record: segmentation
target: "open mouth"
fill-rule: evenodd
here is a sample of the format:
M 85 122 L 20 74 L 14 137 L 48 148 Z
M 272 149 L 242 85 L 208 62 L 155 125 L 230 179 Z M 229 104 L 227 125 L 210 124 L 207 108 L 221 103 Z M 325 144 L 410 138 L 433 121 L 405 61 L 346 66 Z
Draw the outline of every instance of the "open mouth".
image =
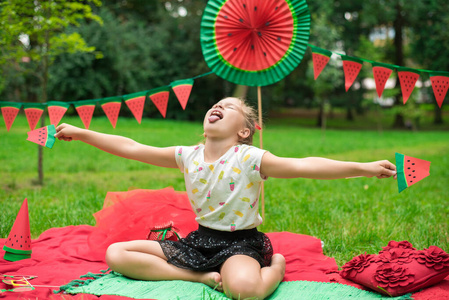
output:
M 211 114 L 208 119 L 210 123 L 215 123 L 217 121 L 222 119 L 223 118 L 223 114 L 219 111 L 217 110 L 213 110 Z

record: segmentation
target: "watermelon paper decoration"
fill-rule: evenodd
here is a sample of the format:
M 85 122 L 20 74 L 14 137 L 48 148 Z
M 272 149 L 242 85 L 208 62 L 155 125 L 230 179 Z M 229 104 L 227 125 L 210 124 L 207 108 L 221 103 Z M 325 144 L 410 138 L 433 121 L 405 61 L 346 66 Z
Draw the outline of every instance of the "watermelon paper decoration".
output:
M 435 97 L 438 105 L 441 108 L 449 87 L 449 73 L 447 72 L 434 72 L 430 74 L 430 78 Z
M 22 105 L 21 103 L 11 102 L 0 102 L 1 111 L 3 116 L 4 121 L 7 129 L 7 131 L 9 131 L 20 109 Z
M 24 103 L 24 109 L 25 113 L 30 129 L 30 130 L 34 130 L 38 122 L 44 111 L 44 105 L 39 103 Z
M 362 67 L 363 63 L 363 61 L 357 58 L 344 55 L 340 55 L 343 61 L 343 67 L 345 78 L 345 88 L 346 92 L 347 92 L 354 82 L 358 75 Z
M 374 78 L 376 85 L 376 90 L 379 97 L 380 98 L 381 97 L 388 79 L 393 71 L 393 70 L 389 65 L 378 63 L 374 63 L 372 64 L 373 68 L 373 72 Z
M 50 120 L 50 123 L 54 125 L 55 126 L 57 126 L 69 107 L 70 107 L 70 104 L 65 102 L 55 101 L 50 101 L 47 103 L 47 107 Z
M 56 130 L 54 125 L 53 124 L 45 127 L 39 128 L 32 131 L 28 132 L 28 136 L 27 140 L 35 143 L 41 146 L 43 146 L 47 147 L 51 149 L 55 143 L 55 139 L 54 135 L 56 134 Z
M 74 104 L 75 108 L 79 115 L 86 129 L 89 129 L 90 123 L 95 109 L 96 101 L 94 100 L 84 100 L 86 101 L 81 101 L 77 102 Z
M 260 0 L 209 0 L 202 16 L 200 37 L 203 55 L 207 64 L 211 70 L 219 76 L 233 83 L 251 86 L 263 86 L 272 84 L 282 79 L 295 69 L 302 59 L 306 51 L 310 30 L 310 13 L 305 0 L 278 0 L 274 1 Z
M 312 46 L 311 45 L 312 53 L 312 57 L 314 69 L 314 79 L 316 80 L 329 61 L 332 54 L 332 52 L 331 51 Z
M 105 98 L 104 100 L 100 101 L 100 104 L 102 108 L 109 120 L 113 127 L 115 129 L 116 125 L 118 119 L 121 106 L 121 97 L 111 97 L 109 98 Z
M 419 71 L 412 69 L 399 67 L 398 70 L 398 75 L 401 87 L 401 89 L 403 97 L 403 104 L 405 104 L 409 98 L 413 90 L 420 75 Z
M 123 98 L 128 107 L 140 125 L 142 117 L 145 103 L 146 96 L 146 92 L 139 92 L 141 93 L 136 93 L 123 96 Z
M 396 152 L 395 156 L 396 160 L 397 174 L 398 190 L 400 192 L 421 180 L 426 177 L 430 175 L 429 171 L 430 169 L 430 162 L 420 159 L 408 156 Z
M 166 117 L 166 114 L 169 97 L 169 87 L 160 87 L 162 88 L 155 89 L 150 91 L 149 97 L 155 105 L 164 118 Z
M 174 92 L 184 111 L 186 106 L 193 86 L 194 80 L 192 79 L 186 79 L 184 80 L 179 80 L 171 83 L 170 85 Z
M 10 261 L 16 261 L 28 258 L 30 258 L 32 253 L 31 244 L 30 230 L 28 208 L 27 199 L 25 198 L 19 211 L 15 221 L 9 235 L 3 248 L 5 250 L 4 259 Z

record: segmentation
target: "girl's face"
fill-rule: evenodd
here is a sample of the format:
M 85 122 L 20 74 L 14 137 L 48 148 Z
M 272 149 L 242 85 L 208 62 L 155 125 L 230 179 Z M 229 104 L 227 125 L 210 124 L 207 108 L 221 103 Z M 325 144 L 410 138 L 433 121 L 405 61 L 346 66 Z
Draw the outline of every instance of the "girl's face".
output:
M 243 112 L 241 100 L 234 98 L 225 98 L 217 103 L 206 113 L 203 125 L 206 136 L 212 138 L 218 137 L 221 138 L 235 137 L 238 142 L 239 136 L 245 129 L 245 118 Z

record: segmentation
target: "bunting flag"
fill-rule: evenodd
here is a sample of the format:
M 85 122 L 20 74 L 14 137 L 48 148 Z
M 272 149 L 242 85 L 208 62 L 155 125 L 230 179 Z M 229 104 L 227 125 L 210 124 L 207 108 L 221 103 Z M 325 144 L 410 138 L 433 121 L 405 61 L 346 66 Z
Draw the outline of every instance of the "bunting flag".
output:
M 84 101 L 80 101 L 74 104 L 75 108 L 79 115 L 86 129 L 89 129 L 90 123 L 95 109 L 96 101 L 92 100 L 86 100 Z
M 24 105 L 24 109 L 25 113 L 30 129 L 30 130 L 34 130 L 38 122 L 44 111 L 44 105 L 40 103 L 25 103 Z
M 171 83 L 170 85 L 176 96 L 183 109 L 184 110 L 185 110 L 191 91 L 194 83 L 194 79 L 186 79 L 184 80 L 179 80 Z
M 49 101 L 47 105 L 48 112 L 50 120 L 50 124 L 57 126 L 66 112 L 67 110 L 70 106 L 68 103 L 59 101 Z
M 435 97 L 439 107 L 441 108 L 443 102 L 448 90 L 449 84 L 449 72 L 434 72 L 430 74 L 430 78 Z
M 169 96 L 169 88 L 167 87 L 162 87 L 151 91 L 149 95 L 149 97 L 157 108 L 163 117 L 165 118 L 168 104 Z
M 116 125 L 118 118 L 121 106 L 121 101 L 122 97 L 108 97 L 110 98 L 106 98 L 101 101 L 100 100 L 100 104 L 107 117 L 114 128 L 116 127 Z
M 128 107 L 140 125 L 142 117 L 146 98 L 146 92 L 138 92 L 140 93 L 136 93 L 123 96 L 123 98 Z
M 314 79 L 316 80 L 329 61 L 332 54 L 332 52 L 327 50 L 311 46 L 312 52 L 312 57 L 314 69 Z
M 373 73 L 376 85 L 376 90 L 379 97 L 380 99 L 388 79 L 391 75 L 393 71 L 393 70 L 389 65 L 378 63 L 374 63 L 372 64 L 373 68 Z
M 13 102 L 0 102 L 1 111 L 3 116 L 4 121 L 7 129 L 7 131 L 9 131 L 22 105 L 21 103 Z
M 399 69 L 398 67 L 398 77 L 400 82 L 402 94 L 403 96 L 403 104 L 405 104 L 410 96 L 416 84 L 416 83 L 420 76 L 420 72 L 413 69 L 400 67 Z
M 347 92 L 354 82 L 358 75 L 362 67 L 363 61 L 354 57 L 347 56 L 345 55 L 341 55 L 341 57 L 343 61 L 343 67 L 345 79 L 345 88 L 346 92 Z

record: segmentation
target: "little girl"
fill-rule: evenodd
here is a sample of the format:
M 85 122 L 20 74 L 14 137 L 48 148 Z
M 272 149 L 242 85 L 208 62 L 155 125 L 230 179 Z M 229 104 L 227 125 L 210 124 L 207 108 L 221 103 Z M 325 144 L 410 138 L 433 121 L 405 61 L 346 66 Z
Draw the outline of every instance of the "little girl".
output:
M 228 297 L 239 299 L 252 298 L 263 299 L 272 293 L 283 279 L 285 271 L 285 258 L 280 254 L 274 254 L 270 241 L 267 236 L 256 229 L 263 222 L 258 212 L 260 187 L 263 180 L 269 177 L 286 178 L 296 178 L 333 179 L 360 176 L 384 178 L 395 176 L 395 166 L 387 160 L 367 163 L 346 162 L 314 157 L 300 159 L 278 157 L 267 151 L 251 146 L 255 128 L 255 114 L 253 109 L 237 98 L 225 98 L 217 103 L 207 112 L 203 122 L 205 143 L 195 146 L 184 146 L 161 148 L 143 145 L 125 137 L 104 134 L 63 124 L 57 127 L 55 137 L 64 141 L 79 140 L 115 155 L 167 168 L 179 168 L 184 174 L 187 193 L 200 228 L 179 241 L 158 241 L 142 240 L 117 243 L 110 245 L 106 253 L 106 260 L 111 269 L 131 278 L 143 280 L 182 280 L 200 282 L 224 291 Z

